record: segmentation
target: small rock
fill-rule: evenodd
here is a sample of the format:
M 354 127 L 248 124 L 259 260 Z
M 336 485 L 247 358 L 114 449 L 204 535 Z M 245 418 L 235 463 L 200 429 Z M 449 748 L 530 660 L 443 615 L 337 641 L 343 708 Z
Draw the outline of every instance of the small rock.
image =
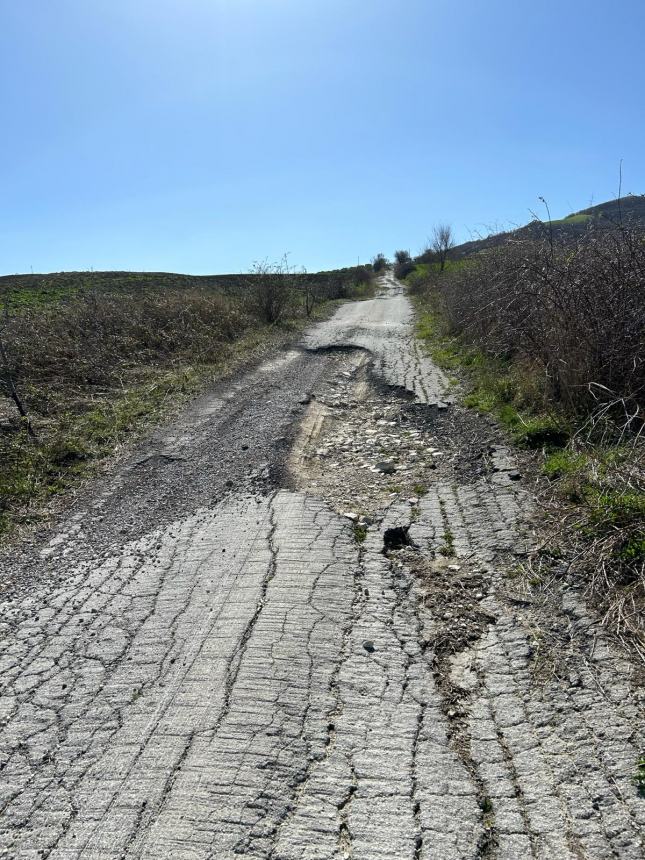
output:
M 455 564 L 450 564 L 452 565 L 448 565 L 448 569 L 452 571 L 458 571 L 462 568 L 460 566 Z
M 374 653 L 375 649 L 374 643 L 370 640 L 364 640 L 363 645 L 364 649 L 369 653 Z
M 511 471 L 509 471 L 508 474 L 509 479 L 513 481 L 517 481 L 521 479 L 521 475 L 519 471 L 515 470 Z
M 391 461 L 381 461 L 376 464 L 376 469 L 383 474 L 393 474 L 396 472 L 396 468 Z
M 357 514 L 352 512 L 344 512 L 343 511 L 342 516 L 348 519 L 353 522 L 357 522 L 359 518 Z

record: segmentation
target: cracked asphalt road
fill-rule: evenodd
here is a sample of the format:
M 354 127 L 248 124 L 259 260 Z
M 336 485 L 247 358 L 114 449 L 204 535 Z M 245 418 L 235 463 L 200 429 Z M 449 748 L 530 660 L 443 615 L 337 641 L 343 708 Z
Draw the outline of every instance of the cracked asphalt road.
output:
M 333 319 L 310 332 L 303 347 L 282 354 L 205 395 L 79 496 L 51 531 L 17 547 L 1 561 L 6 594 L 2 609 L 0 776 L 0 847 L 4 858 L 132 858 L 318 860 L 474 860 L 642 858 L 645 806 L 631 779 L 643 748 L 643 699 L 633 664 L 612 646 L 576 589 L 563 587 L 553 600 L 534 601 L 514 589 L 516 566 L 533 538 L 531 492 L 514 476 L 513 456 L 500 445 L 474 460 L 479 420 L 449 402 L 442 373 L 419 351 L 412 336 L 412 312 L 399 284 L 386 275 L 380 298 L 343 306 Z M 384 534 L 401 528 L 409 541 L 384 554 Z M 386 476 L 370 463 L 389 450 L 396 474 Z M 359 498 L 367 511 L 359 527 L 343 513 Z M 422 480 L 427 491 L 408 500 L 406 487 Z

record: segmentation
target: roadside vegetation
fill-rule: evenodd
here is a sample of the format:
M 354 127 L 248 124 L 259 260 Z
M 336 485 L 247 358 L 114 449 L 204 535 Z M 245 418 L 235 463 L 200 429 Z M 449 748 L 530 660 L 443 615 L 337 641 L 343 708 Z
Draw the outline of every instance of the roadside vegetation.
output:
M 437 363 L 465 380 L 465 405 L 496 416 L 516 444 L 536 451 L 551 490 L 546 501 L 550 514 L 551 535 L 531 562 L 531 580 L 545 582 L 556 572 L 576 577 L 600 605 L 605 620 L 618 634 L 628 636 L 645 657 L 645 412 L 645 232 L 641 226 L 618 221 L 589 224 L 585 230 L 569 236 L 544 227 L 539 239 L 516 238 L 452 256 L 450 247 L 442 260 L 432 248 L 419 257 L 405 279 L 419 311 L 418 331 Z
M 309 275 L 290 268 L 285 257 L 279 264 L 258 263 L 250 274 L 203 278 L 169 274 L 105 273 L 75 273 L 47 276 L 14 276 L 0 279 L 0 535 L 14 524 L 31 520 L 50 496 L 73 485 L 128 439 L 178 401 L 196 392 L 226 370 L 249 359 L 267 346 L 287 341 L 309 319 L 328 313 L 338 301 L 371 295 L 373 273 L 370 266 Z

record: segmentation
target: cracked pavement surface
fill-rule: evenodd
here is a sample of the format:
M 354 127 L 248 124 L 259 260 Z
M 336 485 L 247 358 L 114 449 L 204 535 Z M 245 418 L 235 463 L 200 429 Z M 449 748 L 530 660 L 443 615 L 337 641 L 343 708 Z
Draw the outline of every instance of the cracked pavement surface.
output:
M 399 285 L 387 274 L 378 299 L 341 306 L 335 317 L 311 330 L 303 344 L 215 388 L 79 495 L 53 528 L 17 545 L 1 559 L 3 582 L 0 721 L 0 856 L 7 858 L 132 858 L 318 860 L 473 860 L 642 858 L 645 803 L 631 780 L 643 740 L 643 697 L 635 665 L 611 643 L 575 588 L 563 583 L 557 597 L 536 601 L 517 587 L 517 566 L 534 538 L 532 497 L 511 455 L 488 424 L 452 403 L 442 376 L 413 340 L 411 308 Z

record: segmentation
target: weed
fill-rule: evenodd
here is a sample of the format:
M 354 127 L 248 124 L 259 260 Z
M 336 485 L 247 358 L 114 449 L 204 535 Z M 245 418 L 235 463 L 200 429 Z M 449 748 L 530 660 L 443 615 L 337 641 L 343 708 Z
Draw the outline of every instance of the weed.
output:
M 568 449 L 565 449 L 553 452 L 547 456 L 543 465 L 542 470 L 545 475 L 552 480 L 564 477 L 571 477 L 580 473 L 588 463 L 588 459 L 584 454 L 576 453 Z
M 417 483 L 413 485 L 413 491 L 415 496 L 421 497 L 427 494 L 428 490 L 426 486 L 421 484 Z
M 353 527 L 353 533 L 354 539 L 358 544 L 362 544 L 366 540 L 367 534 L 367 526 L 363 524 L 355 523 Z
M 445 529 L 443 535 L 443 545 L 439 548 L 438 552 L 445 557 L 454 557 L 456 554 L 454 543 L 454 534 L 449 529 Z
M 633 780 L 639 796 L 645 798 L 645 753 L 639 757 L 633 777 Z

